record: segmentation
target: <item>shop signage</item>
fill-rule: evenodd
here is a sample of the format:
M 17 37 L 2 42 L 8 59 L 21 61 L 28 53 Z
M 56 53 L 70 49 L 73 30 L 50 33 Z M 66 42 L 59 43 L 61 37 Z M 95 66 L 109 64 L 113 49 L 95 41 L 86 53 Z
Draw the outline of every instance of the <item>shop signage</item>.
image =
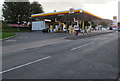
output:
M 69 11 L 69 13 L 74 13 L 74 8 L 70 8 Z

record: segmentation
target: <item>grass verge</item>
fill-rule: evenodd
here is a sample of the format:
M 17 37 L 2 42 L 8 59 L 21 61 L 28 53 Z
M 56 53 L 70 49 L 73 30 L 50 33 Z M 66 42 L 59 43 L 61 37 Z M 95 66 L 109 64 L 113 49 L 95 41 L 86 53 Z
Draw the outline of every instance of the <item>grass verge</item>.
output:
M 14 33 L 19 32 L 29 32 L 30 30 L 30 28 L 24 28 L 26 27 L 21 28 L 20 26 L 19 31 L 17 27 L 11 27 L 7 24 L 5 22 L 1 23 L 0 29 L 3 31 L 0 31 L 0 39 L 3 39 L 9 37 L 17 35 Z
M 9 37 L 17 35 L 15 33 L 11 33 L 1 32 L 0 35 L 0 39 L 3 39 Z

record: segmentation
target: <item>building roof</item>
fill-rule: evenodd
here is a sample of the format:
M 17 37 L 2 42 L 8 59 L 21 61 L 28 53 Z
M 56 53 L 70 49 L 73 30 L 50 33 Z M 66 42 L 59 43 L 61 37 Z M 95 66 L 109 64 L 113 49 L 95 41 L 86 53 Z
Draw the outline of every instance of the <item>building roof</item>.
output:
M 60 15 L 64 14 L 62 15 L 69 14 L 69 10 L 65 10 L 63 11 L 56 12 L 44 13 L 32 14 L 31 17 L 33 18 L 40 17 L 38 18 L 42 17 L 51 16 Z M 102 18 L 97 16 L 84 10 L 81 11 L 83 12 L 81 13 L 86 14 L 90 16 L 94 17 L 98 19 L 104 19 Z M 74 13 L 80 13 L 81 9 L 76 9 L 75 8 Z

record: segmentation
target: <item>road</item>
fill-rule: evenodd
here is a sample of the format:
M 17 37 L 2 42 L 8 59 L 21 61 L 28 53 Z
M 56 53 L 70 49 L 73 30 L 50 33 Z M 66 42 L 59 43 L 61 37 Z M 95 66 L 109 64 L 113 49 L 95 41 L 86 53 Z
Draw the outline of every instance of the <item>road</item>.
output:
M 46 45 L 34 47 L 16 51 L 4 52 L 3 50 L 3 70 L 0 74 L 2 74 L 4 80 L 5 79 L 117 79 L 118 75 L 118 33 L 108 33 L 110 34 L 105 34 L 97 36 L 87 38 L 83 39 L 73 40 L 69 40 L 69 41 L 65 39 L 59 40 L 59 42 L 53 43 L 49 43 Z

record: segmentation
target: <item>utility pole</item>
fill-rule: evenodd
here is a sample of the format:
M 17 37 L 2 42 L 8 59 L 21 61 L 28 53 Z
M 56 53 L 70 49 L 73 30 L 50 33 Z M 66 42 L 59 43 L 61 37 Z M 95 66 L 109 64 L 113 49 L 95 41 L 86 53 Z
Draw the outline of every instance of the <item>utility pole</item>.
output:
M 20 18 L 19 20 L 20 15 L 18 15 L 18 32 L 19 30 Z

